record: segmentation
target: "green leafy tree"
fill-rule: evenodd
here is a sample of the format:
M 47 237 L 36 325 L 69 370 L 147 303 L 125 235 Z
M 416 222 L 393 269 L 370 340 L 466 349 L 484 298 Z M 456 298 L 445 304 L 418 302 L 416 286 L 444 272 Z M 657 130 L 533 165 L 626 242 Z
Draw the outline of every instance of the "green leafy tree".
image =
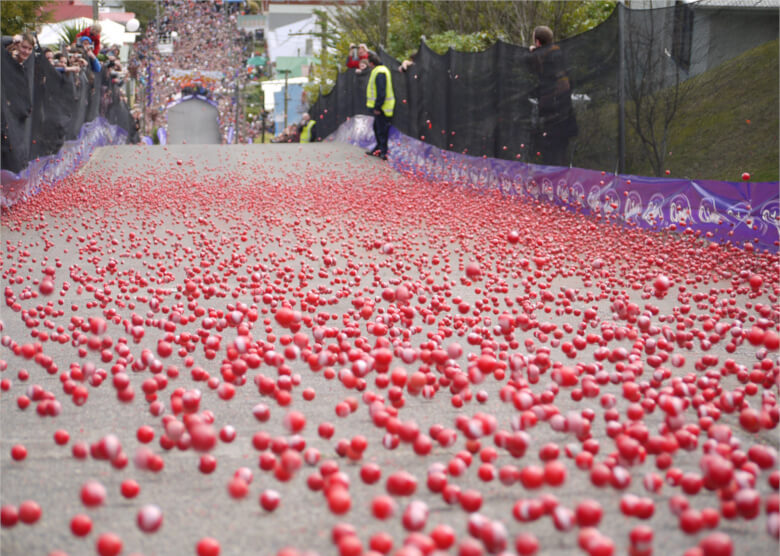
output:
M 479 52 L 486 49 L 496 42 L 495 35 L 482 31 L 468 34 L 459 34 L 454 31 L 447 31 L 435 34 L 426 40 L 426 44 L 430 49 L 439 54 L 444 54 L 451 48 L 454 50 L 462 52 Z
M 43 24 L 51 20 L 51 13 L 46 9 L 52 2 L 49 0 L 25 0 L 21 1 L 3 0 L 0 9 L 0 20 L 1 30 L 3 35 L 12 35 L 29 31 L 35 31 Z
M 71 25 L 67 25 L 63 26 L 58 35 L 64 43 L 69 45 L 74 43 L 78 34 L 89 26 L 86 24 L 75 24 Z
M 528 46 L 534 28 L 539 25 L 548 25 L 554 30 L 557 40 L 568 38 L 592 28 L 606 20 L 615 8 L 616 2 L 603 0 L 589 1 L 515 1 L 507 0 L 486 2 L 470 0 L 419 1 L 415 0 L 370 0 L 364 3 L 340 6 L 336 10 L 320 11 L 321 24 L 316 34 L 321 40 L 323 51 L 312 74 L 318 81 L 310 87 L 310 98 L 315 99 L 320 86 L 327 92 L 347 54 L 350 43 L 365 43 L 373 50 L 381 48 L 397 59 L 406 59 L 418 50 L 422 37 L 434 51 L 442 53 L 451 47 L 456 50 L 473 52 L 484 50 L 498 40 Z

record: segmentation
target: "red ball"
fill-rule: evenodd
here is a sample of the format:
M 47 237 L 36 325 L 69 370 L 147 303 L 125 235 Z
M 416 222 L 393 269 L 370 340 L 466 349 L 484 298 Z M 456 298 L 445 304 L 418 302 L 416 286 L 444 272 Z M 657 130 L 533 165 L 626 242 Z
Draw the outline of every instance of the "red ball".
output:
M 240 499 L 245 497 L 248 493 L 249 487 L 247 483 L 242 477 L 234 476 L 228 484 L 228 491 L 230 496 L 235 499 Z
M 90 507 L 100 506 L 104 501 L 106 496 L 106 491 L 103 485 L 97 481 L 92 480 L 87 482 L 82 486 L 81 493 L 81 499 L 84 505 Z
M 17 461 L 21 461 L 25 459 L 27 455 L 27 451 L 26 447 L 20 444 L 12 445 L 11 451 L 11 455 L 13 459 Z
M 32 524 L 38 521 L 41 517 L 42 511 L 38 503 L 34 501 L 24 501 L 19 507 L 19 520 L 26 524 Z
M 381 467 L 374 463 L 366 463 L 361 467 L 360 474 L 361 478 L 365 484 L 373 484 L 377 482 L 381 477 Z
M 416 490 L 417 485 L 417 481 L 415 477 L 406 471 L 399 471 L 389 476 L 386 482 L 386 488 L 389 494 L 397 496 L 412 496 Z
M 142 507 L 137 514 L 136 519 L 139 529 L 147 533 L 152 533 L 157 531 L 161 527 L 163 520 L 163 515 L 161 509 L 157 506 L 153 504 L 149 504 Z
M 270 512 L 274 511 L 278 506 L 280 502 L 280 496 L 278 492 L 271 489 L 266 489 L 261 495 L 259 501 L 261 506 L 265 511 Z
M 342 515 L 348 512 L 351 507 L 351 498 L 349 492 L 345 487 L 337 486 L 330 489 L 327 496 L 327 500 L 330 511 L 338 515 Z
M 584 500 L 577 506 L 576 511 L 577 524 L 581 527 L 594 527 L 598 525 L 603 515 L 603 511 L 600 503 L 591 499 Z
M 92 529 L 92 522 L 90 517 L 86 515 L 82 514 L 78 514 L 72 518 L 70 525 L 71 530 L 73 534 L 80 537 L 88 535 Z
M 445 524 L 439 524 L 431 530 L 430 535 L 431 538 L 438 549 L 445 551 L 452 547 L 456 539 L 455 531 L 449 526 Z
M 699 546 L 702 550 L 704 556 L 733 556 L 733 544 L 731 539 L 726 533 L 716 532 L 709 535 L 700 541 Z
M 392 516 L 396 510 L 396 504 L 392 497 L 385 495 L 379 495 L 374 498 L 371 503 L 371 510 L 372 514 L 376 519 L 385 520 Z
M 539 540 L 531 533 L 519 533 L 515 539 L 515 548 L 518 554 L 522 556 L 531 556 L 537 553 L 539 548 Z
M 3 505 L 0 509 L 0 526 L 5 527 L 13 527 L 18 522 L 19 518 L 19 511 L 15 506 L 11 505 Z
M 546 462 L 544 470 L 544 478 L 548 485 L 555 486 L 560 486 L 565 482 L 567 473 L 565 465 L 560 460 L 554 460 Z
M 479 511 L 483 502 L 482 494 L 476 490 L 468 489 L 461 492 L 459 498 L 460 504 L 464 511 L 471 513 Z
M 96 545 L 97 552 L 101 556 L 116 556 L 121 553 L 123 545 L 122 540 L 116 534 L 110 533 L 103 533 L 98 539 Z
M 544 481 L 545 473 L 543 468 L 537 465 L 528 465 L 521 469 L 519 476 L 521 482 L 526 489 L 535 489 L 541 487 Z
M 123 481 L 120 487 L 121 494 L 126 498 L 133 498 L 138 495 L 140 491 L 140 487 L 136 480 L 128 479 Z

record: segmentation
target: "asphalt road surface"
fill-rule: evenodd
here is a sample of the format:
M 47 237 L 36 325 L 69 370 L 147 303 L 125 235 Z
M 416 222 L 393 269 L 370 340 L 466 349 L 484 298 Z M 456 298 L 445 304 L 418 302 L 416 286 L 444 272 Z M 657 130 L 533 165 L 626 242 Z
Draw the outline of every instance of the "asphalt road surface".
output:
M 352 524 L 364 550 L 385 531 L 398 550 L 406 540 L 450 553 L 513 552 L 518 534 L 532 533 L 542 554 L 584 554 L 574 513 L 584 499 L 596 500 L 604 511 L 593 538 L 617 554 L 629 553 L 629 531 L 642 524 L 653 529 L 652 554 L 680 555 L 716 531 L 730 536 L 734 554 L 777 554 L 778 544 L 768 530 L 777 525 L 777 497 L 776 428 L 778 381 L 777 333 L 778 257 L 709 245 L 694 238 L 626 229 L 531 201 L 496 197 L 413 180 L 348 145 L 320 145 L 117 147 L 99 149 L 77 176 L 3 215 L 0 375 L 0 497 L 5 512 L 0 544 L 2 555 L 96 554 L 98 539 L 110 531 L 122 540 L 122 554 L 188 555 L 205 536 L 217 540 L 223 555 L 275 554 L 284 547 L 338 555 L 331 533 L 336 523 Z M 412 496 L 394 495 L 395 513 L 384 521 L 372 515 L 372 500 L 386 494 L 387 477 L 404 470 L 417 480 Z M 669 505 L 675 494 L 719 520 L 715 526 L 686 535 Z M 697 483 L 708 469 L 704 452 L 718 449 L 729 475 L 720 492 Z M 611 479 L 631 478 L 629 485 L 594 487 L 583 451 L 597 449 L 592 465 L 609 463 Z M 520 500 L 543 500 L 547 514 L 522 523 L 512 513 Z M 756 492 L 761 503 L 756 518 L 727 518 L 736 489 L 749 490 L 738 511 L 747 515 Z M 42 513 L 35 523 L 10 525 L 11 514 L 26 501 L 36 501 Z M 162 510 L 162 524 L 156 531 L 142 532 L 136 514 L 149 504 Z M 93 507 L 82 503 L 82 485 L 95 480 L 105 488 L 105 500 Z M 425 485 L 430 471 L 445 471 L 449 501 Z M 71 519 L 86 514 L 92 527 L 84 537 L 71 532 Z M 270 513 L 258 500 L 268 489 L 279 492 L 280 504 Z M 369 485 L 360 476 L 365 463 L 377 464 L 382 478 Z M 636 502 L 653 514 L 645 520 L 620 511 Z M 135 480 L 141 491 L 130 499 L 119 491 L 124 481 Z M 228 486 L 238 470 L 252 480 L 234 483 L 242 498 L 231 497 Z M 216 458 L 213 473 L 198 470 L 204 454 Z M 317 432 L 324 421 L 336 429 L 328 440 Z M 646 453 L 659 445 L 660 437 L 671 457 Z M 226 427 L 236 438 L 208 443 Z M 546 470 L 540 488 L 532 488 L 536 469 Z M 80 446 L 93 446 L 93 455 L 74 457 Z M 481 497 L 480 518 L 466 509 Z M 140 428 L 154 436 L 147 445 L 137 437 Z M 349 511 L 338 514 L 330 510 L 349 500 Z M 67 431 L 65 444 L 55 442 L 55 431 Z M 751 462 L 774 457 L 766 470 Z M 314 484 L 324 477 L 330 498 Z M 656 493 L 646 489 L 655 478 L 662 480 Z

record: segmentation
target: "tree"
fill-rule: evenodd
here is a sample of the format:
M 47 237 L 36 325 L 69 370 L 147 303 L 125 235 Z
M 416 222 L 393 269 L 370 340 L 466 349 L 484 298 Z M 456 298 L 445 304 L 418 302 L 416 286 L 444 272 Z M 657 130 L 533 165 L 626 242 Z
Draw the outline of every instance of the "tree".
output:
M 687 101 L 693 89 L 690 83 L 685 83 L 685 74 L 681 64 L 664 45 L 663 38 L 670 34 L 663 29 L 662 13 L 656 14 L 646 11 L 639 14 L 635 21 L 629 20 L 626 40 L 626 70 L 627 120 L 639 141 L 643 155 L 650 161 L 654 174 L 659 177 L 663 174 L 672 126 L 679 110 Z
M 90 25 L 86 24 L 80 24 L 64 25 L 58 34 L 60 38 L 63 43 L 69 45 L 74 44 L 79 33 L 85 29 Z
M 51 14 L 46 8 L 51 4 L 50 0 L 37 0 L 9 1 L 3 0 L 0 12 L 0 17 L 1 31 L 3 35 L 12 35 L 29 31 L 36 31 L 42 24 L 51 20 Z
M 528 45 L 533 28 L 538 25 L 547 25 L 553 28 L 559 40 L 581 33 L 606 20 L 615 8 L 616 2 L 603 0 L 559 2 L 538 0 L 520 2 L 508 0 L 484 2 L 471 0 L 461 1 L 432 1 L 400 0 L 392 2 L 376 0 L 357 5 L 340 6 L 337 10 L 328 12 L 331 27 L 338 34 L 350 37 L 347 42 L 364 42 L 376 50 L 381 46 L 390 54 L 397 58 L 403 58 L 417 50 L 422 36 L 429 37 L 449 31 L 461 36 L 484 32 L 494 40 Z
M 546 25 L 553 30 L 557 41 L 572 37 L 595 27 L 607 19 L 614 10 L 616 5 L 614 1 L 558 2 L 535 1 L 523 2 L 508 1 L 510 2 L 484 2 L 484 19 L 495 25 L 499 24 L 506 42 L 523 45 L 530 45 L 534 28 L 540 25 Z
M 496 40 L 495 36 L 486 32 L 478 32 L 466 34 L 459 34 L 454 31 L 447 31 L 435 34 L 426 40 L 426 44 L 430 49 L 439 54 L 445 54 L 449 48 L 461 52 L 480 52 L 490 47 Z
M 586 31 L 607 19 L 617 3 L 613 1 L 515 1 L 507 0 L 486 2 L 471 0 L 420 1 L 416 0 L 369 0 L 364 3 L 338 6 L 334 9 L 319 12 L 323 21 L 316 35 L 321 39 L 324 52 L 313 73 L 325 84 L 336 77 L 339 63 L 346 58 L 349 43 L 366 43 L 370 49 L 377 50 L 381 47 L 389 54 L 399 60 L 407 58 L 417 51 L 423 37 L 433 50 L 444 53 L 450 46 L 456 50 L 475 51 L 484 50 L 497 41 L 528 45 L 534 27 L 543 24 L 553 27 L 559 40 Z M 314 93 L 319 84 L 311 88 Z

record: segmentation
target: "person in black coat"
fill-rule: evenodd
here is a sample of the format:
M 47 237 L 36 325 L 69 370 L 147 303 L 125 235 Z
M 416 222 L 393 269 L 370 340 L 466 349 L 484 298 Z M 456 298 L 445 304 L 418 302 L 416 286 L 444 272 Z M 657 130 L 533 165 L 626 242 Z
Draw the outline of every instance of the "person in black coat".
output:
M 529 48 L 530 52 L 526 60 L 527 68 L 538 77 L 538 85 L 530 96 L 535 96 L 538 102 L 539 124 L 536 134 L 536 150 L 540 152 L 543 164 L 566 166 L 569 140 L 578 134 L 578 130 L 571 99 L 571 85 L 566 69 L 564 57 L 560 47 L 553 42 L 553 32 L 548 26 L 538 26 L 533 33 L 534 45 Z

